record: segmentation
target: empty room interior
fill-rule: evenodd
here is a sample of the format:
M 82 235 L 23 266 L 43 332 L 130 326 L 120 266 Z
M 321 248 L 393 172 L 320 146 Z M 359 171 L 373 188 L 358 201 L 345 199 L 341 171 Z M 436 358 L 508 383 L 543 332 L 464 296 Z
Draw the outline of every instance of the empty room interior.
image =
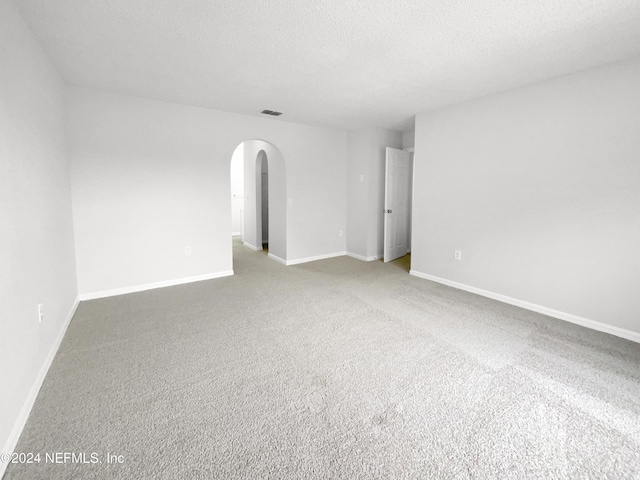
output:
M 505 478 L 640 478 L 640 4 L 637 0 L 431 1 L 306 2 L 233 0 L 180 2 L 0 0 L 0 479 L 144 478 Z

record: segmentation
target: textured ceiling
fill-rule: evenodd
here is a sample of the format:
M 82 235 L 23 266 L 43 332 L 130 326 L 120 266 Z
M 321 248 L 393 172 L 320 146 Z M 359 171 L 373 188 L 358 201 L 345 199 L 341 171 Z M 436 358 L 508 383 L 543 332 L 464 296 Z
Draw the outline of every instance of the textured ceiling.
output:
M 640 1 L 636 0 L 306 0 L 14 0 L 68 84 L 253 115 L 267 108 L 285 113 L 272 121 L 290 121 L 349 129 L 372 126 L 401 130 L 411 126 L 415 113 L 640 54 Z

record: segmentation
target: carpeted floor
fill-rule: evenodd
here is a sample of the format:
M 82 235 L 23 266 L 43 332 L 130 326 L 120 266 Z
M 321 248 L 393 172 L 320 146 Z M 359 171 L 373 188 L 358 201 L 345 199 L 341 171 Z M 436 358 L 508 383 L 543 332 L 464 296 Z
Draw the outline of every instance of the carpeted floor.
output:
M 292 478 L 345 479 L 368 478 L 485 479 L 640 478 L 640 345 L 407 275 L 406 259 L 386 264 L 343 257 L 286 267 L 238 244 L 234 245 L 236 276 L 81 303 L 46 379 L 16 451 L 41 454 L 41 464 L 10 465 L 4 479 L 128 478 L 133 479 Z M 87 462 L 98 460 L 103 463 L 45 462 L 45 454 L 83 453 Z

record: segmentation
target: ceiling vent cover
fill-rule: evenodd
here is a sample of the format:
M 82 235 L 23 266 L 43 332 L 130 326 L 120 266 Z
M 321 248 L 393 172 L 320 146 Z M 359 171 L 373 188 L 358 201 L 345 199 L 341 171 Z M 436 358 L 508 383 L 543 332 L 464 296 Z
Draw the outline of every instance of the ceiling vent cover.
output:
M 269 110 L 264 110 L 260 113 L 273 116 L 278 116 L 282 115 L 282 112 L 280 112 Z

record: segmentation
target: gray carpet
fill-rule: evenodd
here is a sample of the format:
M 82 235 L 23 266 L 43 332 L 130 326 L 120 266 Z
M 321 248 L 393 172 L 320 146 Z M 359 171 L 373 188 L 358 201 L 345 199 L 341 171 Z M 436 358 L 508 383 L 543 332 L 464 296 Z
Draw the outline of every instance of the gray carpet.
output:
M 235 244 L 236 276 L 81 303 L 46 379 L 16 451 L 42 453 L 40 465 L 9 465 L 5 479 L 125 478 L 130 479 L 291 478 L 346 479 L 367 478 L 545 478 L 640 478 L 640 345 L 407 275 L 406 259 L 390 264 L 360 261 L 344 257 L 287 267 Z M 45 463 L 44 454 L 55 452 L 96 453 L 103 464 Z M 106 464 L 106 453 L 122 455 L 123 463 Z

